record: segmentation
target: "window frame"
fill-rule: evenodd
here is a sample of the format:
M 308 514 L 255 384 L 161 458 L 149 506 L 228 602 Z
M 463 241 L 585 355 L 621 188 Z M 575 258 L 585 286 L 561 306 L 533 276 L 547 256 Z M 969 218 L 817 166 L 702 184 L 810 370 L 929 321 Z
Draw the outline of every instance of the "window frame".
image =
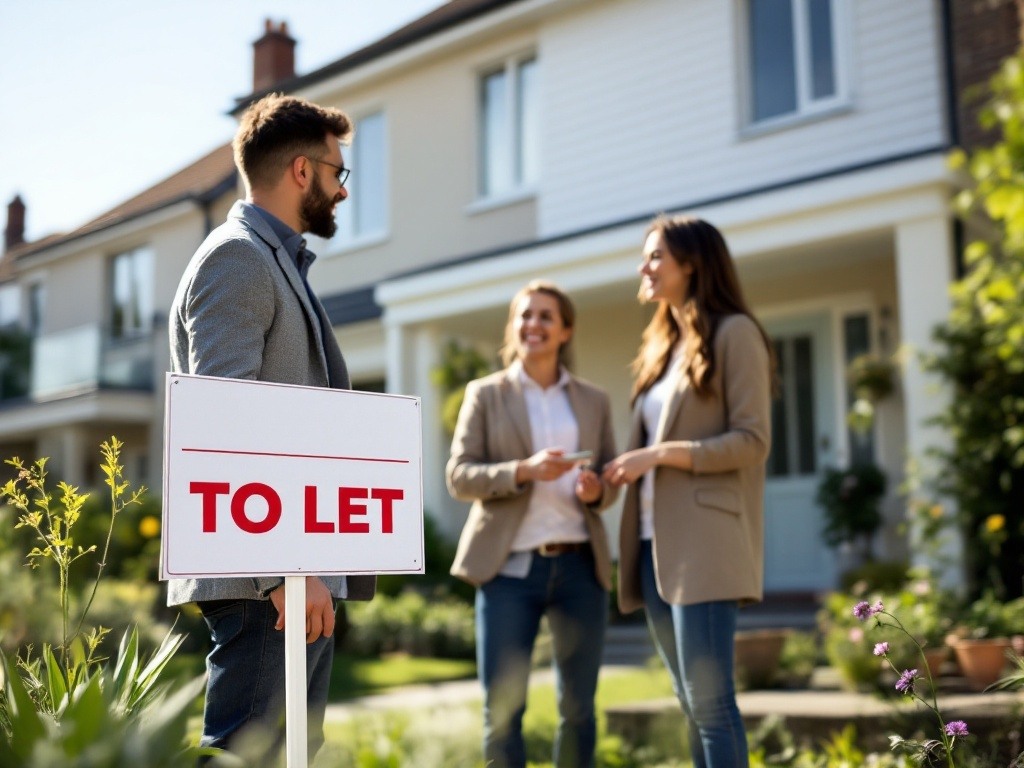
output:
M 476 148 L 475 198 L 470 207 L 470 212 L 478 212 L 531 198 L 536 195 L 541 173 L 539 158 L 535 158 L 532 177 L 524 152 L 528 130 L 523 118 L 521 68 L 531 62 L 535 68 L 532 110 L 535 125 L 534 152 L 540 154 L 540 62 L 536 49 L 530 48 L 514 52 L 477 69 L 474 82 L 476 128 L 475 132 Z M 504 75 L 506 83 L 513 87 L 506 87 L 504 96 L 506 120 L 505 131 L 511 138 L 508 146 L 501 151 L 512 172 L 511 183 L 505 187 L 488 190 L 489 168 L 485 129 L 487 124 L 485 108 L 485 83 L 487 78 L 500 73 Z
M 107 281 L 108 295 L 106 325 L 106 337 L 113 343 L 129 342 L 151 335 L 155 328 L 155 312 L 156 290 L 155 282 L 156 252 L 148 243 L 124 249 L 110 256 L 107 268 Z M 144 254 L 148 254 L 148 273 L 147 277 L 150 296 L 140 301 L 138 324 L 129 327 L 122 323 L 119 333 L 115 326 L 115 311 L 117 304 L 117 293 L 116 278 L 118 261 L 125 258 L 132 259 L 138 258 Z M 148 313 L 145 305 L 148 300 Z
M 385 242 L 390 236 L 391 229 L 390 202 L 390 166 L 391 156 L 389 141 L 389 123 L 387 111 L 382 107 L 365 109 L 359 112 L 357 117 L 352 117 L 352 122 L 355 129 L 353 144 L 341 147 L 345 165 L 353 169 L 346 186 L 352 194 L 352 200 L 343 202 L 337 207 L 336 218 L 338 229 L 331 241 L 333 253 L 353 250 Z M 380 170 L 382 189 L 382 223 L 380 227 L 364 232 L 356 232 L 357 217 L 355 207 L 359 192 L 358 186 L 363 178 L 371 178 L 375 170 L 361 169 L 361 165 L 352 148 L 357 146 L 361 122 L 379 116 L 381 120 L 382 161 Z
M 741 123 L 739 130 L 741 137 L 754 136 L 821 119 L 849 110 L 852 105 L 850 63 L 851 59 L 850 20 L 851 5 L 845 0 L 829 0 L 832 24 L 832 51 L 835 86 L 833 95 L 816 99 L 811 95 L 812 77 L 810 61 L 811 53 L 809 0 L 789 0 L 792 8 L 794 31 L 796 94 L 796 106 L 793 111 L 758 120 L 754 116 L 754 89 L 751 24 L 751 4 L 755 0 L 738 0 L 738 70 L 742 84 L 738 90 L 741 101 L 739 112 Z

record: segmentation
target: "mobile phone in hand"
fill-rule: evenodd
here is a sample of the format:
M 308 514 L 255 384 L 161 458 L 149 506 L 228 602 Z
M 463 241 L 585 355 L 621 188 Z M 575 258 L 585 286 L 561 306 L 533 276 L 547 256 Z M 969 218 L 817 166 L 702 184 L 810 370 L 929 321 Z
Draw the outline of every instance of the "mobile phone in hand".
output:
M 580 464 L 587 464 L 593 457 L 593 451 L 589 450 L 585 450 L 563 454 L 557 458 L 561 461 L 563 461 Z

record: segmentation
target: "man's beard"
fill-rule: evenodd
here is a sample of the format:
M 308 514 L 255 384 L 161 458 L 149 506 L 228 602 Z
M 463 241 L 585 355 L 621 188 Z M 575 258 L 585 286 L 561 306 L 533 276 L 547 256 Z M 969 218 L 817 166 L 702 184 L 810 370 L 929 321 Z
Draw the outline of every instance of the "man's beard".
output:
M 302 200 L 300 208 L 300 216 L 304 227 L 304 231 L 326 239 L 330 238 L 336 233 L 337 225 L 334 216 L 334 199 L 328 196 L 321 185 L 319 178 L 314 177 L 313 183 L 306 195 Z

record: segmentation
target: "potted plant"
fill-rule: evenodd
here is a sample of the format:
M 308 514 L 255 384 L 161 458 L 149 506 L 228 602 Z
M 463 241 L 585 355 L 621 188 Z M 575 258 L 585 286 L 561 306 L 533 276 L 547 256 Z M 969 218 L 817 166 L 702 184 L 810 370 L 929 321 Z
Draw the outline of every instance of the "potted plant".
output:
M 972 689 L 979 691 L 985 690 L 999 679 L 1007 663 L 1006 652 L 1012 648 L 1012 637 L 1024 633 L 1024 598 L 1004 602 L 998 599 L 992 591 L 986 591 L 982 596 L 967 605 L 948 640 L 952 647 L 961 672 Z
M 887 486 L 886 476 L 875 464 L 863 463 L 845 469 L 827 468 L 818 487 L 816 501 L 825 512 L 824 541 L 832 547 L 848 544 L 855 547 L 863 560 L 872 560 L 872 540 L 882 521 L 879 505 Z

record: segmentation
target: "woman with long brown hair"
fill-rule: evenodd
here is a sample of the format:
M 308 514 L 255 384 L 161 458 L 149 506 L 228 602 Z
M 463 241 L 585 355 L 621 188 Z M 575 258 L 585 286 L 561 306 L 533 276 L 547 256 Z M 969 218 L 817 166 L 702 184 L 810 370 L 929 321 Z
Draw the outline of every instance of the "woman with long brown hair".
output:
M 518 292 L 511 302 L 502 353 L 506 369 L 470 383 L 461 409 L 447 467 L 447 483 L 453 497 L 473 502 L 450 573 L 476 586 L 477 669 L 484 689 L 484 759 L 491 768 L 525 768 L 526 756 L 521 726 L 526 704 L 530 659 L 542 616 L 546 616 L 551 630 L 558 699 L 559 722 L 554 745 L 554 765 L 575 768 L 593 767 L 596 739 L 595 696 L 607 616 L 612 564 L 601 514 L 618 493 L 589 466 L 599 467 L 616 455 L 609 399 L 604 391 L 570 374 L 567 367 L 576 314 L 568 295 L 550 283 L 533 281 Z
M 746 737 L 737 706 L 733 678 L 734 637 L 738 606 L 763 598 L 763 498 L 766 462 L 770 444 L 770 401 L 774 371 L 771 342 L 745 303 L 732 259 L 722 235 L 711 224 L 693 217 L 656 218 L 647 229 L 641 265 L 640 301 L 659 303 L 634 361 L 633 418 L 627 451 L 606 465 L 602 476 L 613 485 L 628 485 L 620 531 L 619 608 L 625 613 L 643 607 L 658 650 L 669 671 L 687 721 L 695 768 L 742 768 L 748 765 Z

